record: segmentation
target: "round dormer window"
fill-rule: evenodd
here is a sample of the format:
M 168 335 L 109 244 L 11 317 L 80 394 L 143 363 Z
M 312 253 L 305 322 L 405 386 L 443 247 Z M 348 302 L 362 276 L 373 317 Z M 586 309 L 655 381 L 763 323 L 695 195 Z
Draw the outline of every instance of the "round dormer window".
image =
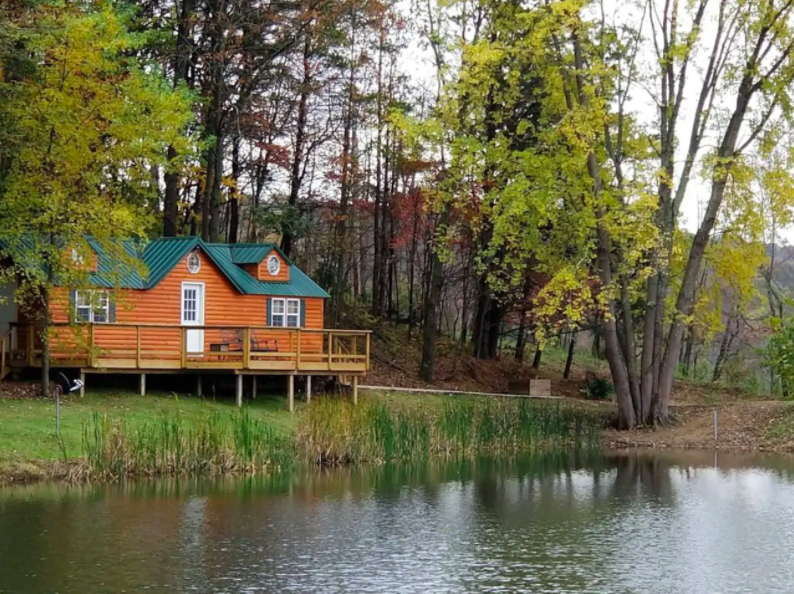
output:
M 195 274 L 199 272 L 201 265 L 201 261 L 197 253 L 192 253 L 188 255 L 187 262 L 187 269 L 191 274 Z
M 275 255 L 271 255 L 268 259 L 267 264 L 267 270 L 271 276 L 275 276 L 279 274 L 280 270 L 280 262 L 279 258 Z
M 75 264 L 80 265 L 84 264 L 84 259 L 81 253 L 79 252 L 74 248 L 72 248 L 71 251 L 71 256 L 72 260 Z

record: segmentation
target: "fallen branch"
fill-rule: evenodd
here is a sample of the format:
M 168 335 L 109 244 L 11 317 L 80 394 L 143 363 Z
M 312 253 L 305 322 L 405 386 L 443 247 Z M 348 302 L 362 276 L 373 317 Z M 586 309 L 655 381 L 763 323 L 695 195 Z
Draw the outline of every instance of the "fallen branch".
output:
M 376 386 L 361 385 L 358 390 L 381 391 L 406 392 L 411 393 L 421 393 L 451 395 L 459 395 L 480 396 L 510 398 L 544 399 L 551 400 L 565 400 L 565 398 L 560 396 L 543 396 L 524 394 L 493 393 L 453 390 L 432 389 L 418 388 L 404 388 L 398 387 Z

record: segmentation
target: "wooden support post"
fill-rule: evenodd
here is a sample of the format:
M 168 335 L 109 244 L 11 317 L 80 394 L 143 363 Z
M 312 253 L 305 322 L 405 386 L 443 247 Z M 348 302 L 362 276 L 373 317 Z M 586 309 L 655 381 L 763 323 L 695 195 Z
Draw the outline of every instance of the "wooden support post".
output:
M 141 366 L 141 326 L 136 326 L 136 363 L 138 368 L 142 367 Z
M 197 395 L 200 399 L 202 396 L 202 376 L 199 372 L 199 374 L 197 374 L 197 384 L 196 389 Z
M 85 395 L 86 374 L 85 373 L 81 371 L 80 376 L 81 385 L 80 390 L 80 396 L 82 399 Z
M 371 336 L 370 333 L 367 333 L 366 338 L 366 369 L 369 370 L 370 368 L 370 340 Z
M 238 374 L 236 380 L 236 402 L 238 407 L 242 407 L 243 401 L 243 376 L 240 374 Z
M 94 358 L 95 336 L 95 327 L 93 323 L 89 327 L 90 341 L 89 346 L 88 359 L 88 363 L 89 367 L 94 367 Z
M 180 351 L 181 355 L 181 367 L 185 369 L 187 361 L 186 342 L 186 333 L 187 329 L 184 327 L 180 327 L 181 341 Z
M 245 327 L 244 332 L 243 357 L 244 361 L 243 364 L 245 369 L 250 369 L 250 360 L 251 338 L 251 331 L 250 327 Z
M 358 399 L 358 376 L 353 374 L 352 379 L 353 401 L 353 405 L 357 405 Z
M 288 377 L 288 391 L 289 411 L 294 413 L 294 380 L 295 376 L 291 373 Z
M 306 401 L 307 403 L 311 402 L 312 388 L 312 376 L 310 375 L 306 377 Z
M 332 357 L 333 349 L 333 333 L 329 332 L 328 337 L 328 369 L 331 370 Z
M 252 375 L 252 399 L 255 399 L 257 394 L 257 377 L 256 375 Z
M 145 397 L 146 393 L 146 374 L 141 372 L 140 377 L 140 395 Z
M 296 371 L 300 369 L 301 347 L 301 332 L 299 327 L 297 333 L 297 341 L 296 356 L 295 369 Z

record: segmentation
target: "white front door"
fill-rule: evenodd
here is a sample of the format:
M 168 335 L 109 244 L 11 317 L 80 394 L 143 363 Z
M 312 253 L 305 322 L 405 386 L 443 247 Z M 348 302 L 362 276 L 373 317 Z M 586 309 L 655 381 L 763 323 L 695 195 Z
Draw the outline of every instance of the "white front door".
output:
M 202 326 L 204 323 L 204 285 L 201 283 L 194 283 L 182 282 L 181 309 L 181 320 L 182 326 Z M 203 329 L 188 329 L 186 332 L 186 349 L 189 354 L 204 353 L 204 333 Z

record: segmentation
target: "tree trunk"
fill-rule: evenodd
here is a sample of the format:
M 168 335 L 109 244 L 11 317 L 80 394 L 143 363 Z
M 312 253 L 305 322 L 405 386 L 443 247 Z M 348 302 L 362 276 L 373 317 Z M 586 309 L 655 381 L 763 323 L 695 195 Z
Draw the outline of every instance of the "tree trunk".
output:
M 429 295 L 424 304 L 424 316 L 425 321 L 423 329 L 422 346 L 422 358 L 420 368 L 420 377 L 426 381 L 433 381 L 436 348 L 437 328 L 438 324 L 440 299 L 443 286 L 443 263 L 440 256 L 437 242 L 441 239 L 441 235 L 436 235 L 432 251 L 431 278 Z M 449 219 L 449 212 L 446 208 L 439 217 L 438 232 L 445 232 Z
M 164 178 L 165 183 L 163 231 L 163 237 L 172 237 L 178 235 L 178 228 L 177 224 L 178 214 L 179 190 L 179 176 L 176 172 L 170 171 L 166 171 Z M 178 155 L 174 147 L 169 146 L 167 155 L 170 163 L 169 167 L 173 166 L 173 163 Z
M 212 143 L 207 152 L 207 168 L 202 208 L 202 238 L 206 241 L 217 242 L 220 228 L 220 187 L 223 174 L 223 131 L 222 127 L 223 91 L 225 83 L 223 79 L 224 41 L 222 18 L 225 7 L 223 1 L 215 0 L 210 3 L 211 20 L 208 24 L 211 52 L 209 68 L 210 72 L 210 99 L 206 115 L 206 137 Z
M 220 241 L 221 218 L 221 181 L 223 177 L 223 150 L 222 135 L 218 133 L 214 155 L 215 159 L 214 174 L 212 181 L 212 190 L 210 200 L 209 239 L 210 243 L 216 243 Z
M 488 331 L 487 317 L 491 302 L 490 290 L 487 285 L 487 280 L 485 275 L 480 274 L 477 280 L 477 284 L 478 294 L 475 313 L 472 330 L 472 335 L 473 355 L 477 358 L 483 359 L 487 358 L 487 329 Z
M 574 353 L 575 352 L 576 338 L 577 334 L 575 332 L 570 335 L 570 341 L 568 346 L 568 350 L 563 376 L 564 379 L 568 379 L 570 375 Z
M 532 364 L 532 368 L 535 370 L 538 370 L 540 366 L 542 355 L 542 348 L 538 345 L 535 352 Z
M 694 329 L 690 326 L 688 333 L 687 341 L 684 358 L 684 375 L 690 378 L 692 357 L 695 340 L 695 333 Z
M 516 343 L 515 358 L 515 362 L 522 363 L 524 359 L 526 344 L 526 311 L 522 309 L 520 316 L 519 326 Z
M 603 330 L 602 332 L 603 320 L 600 316 L 597 316 L 595 325 L 593 327 L 592 355 L 597 359 L 603 359 L 602 344 L 602 340 Z
M 192 42 L 191 38 L 192 20 L 194 9 L 194 0 L 182 0 L 181 11 L 177 2 L 178 18 L 176 49 L 176 55 L 174 61 L 174 87 L 182 83 L 188 83 L 190 57 Z M 180 175 L 172 169 L 165 173 L 164 179 L 165 185 L 163 233 L 165 237 L 177 236 L 178 232 L 178 210 Z M 169 146 L 167 153 L 169 161 L 169 167 L 173 167 L 178 154 L 173 146 Z
M 501 334 L 501 328 L 504 315 L 504 307 L 494 298 L 492 298 L 487 318 L 487 340 L 486 344 L 487 350 L 487 359 L 497 359 L 499 348 L 499 341 Z
M 731 117 L 717 152 L 717 165 L 712 175 L 712 185 L 709 199 L 704 217 L 694 237 L 683 276 L 676 304 L 676 312 L 668 336 L 665 356 L 660 369 L 658 387 L 652 404 L 655 421 L 664 421 L 667 417 L 675 369 L 682 341 L 684 329 L 683 320 L 692 314 L 698 274 L 714 226 L 722 204 L 730 171 L 733 165 L 738 137 L 750 99 L 755 91 L 753 81 L 756 74 L 752 68 L 747 68 L 738 90 L 736 107 Z
M 731 347 L 736 334 L 733 330 L 733 321 L 730 317 L 727 323 L 721 340 L 717 358 L 715 362 L 712 378 L 712 383 L 719 381 L 723 370 L 723 366 Z
M 237 243 L 239 238 L 239 217 L 240 207 L 239 203 L 242 195 L 239 188 L 241 171 L 240 154 L 240 138 L 236 137 L 233 142 L 232 151 L 232 178 L 233 184 L 230 190 L 229 203 L 230 212 L 229 217 L 229 225 L 227 242 L 232 243 Z
M 206 172 L 202 196 L 201 209 L 201 219 L 202 239 L 209 242 L 210 236 L 211 198 L 214 186 L 216 161 L 215 154 L 215 144 L 209 147 L 206 154 Z
M 352 180 L 353 139 L 354 99 L 354 72 L 352 65 L 348 82 L 348 93 L 343 133 L 339 212 L 337 219 L 335 234 L 335 246 L 336 254 L 334 288 L 334 293 L 332 297 L 332 319 L 334 327 L 339 323 L 344 295 L 347 266 L 347 222 Z
M 308 115 L 308 102 L 311 91 L 311 59 L 312 50 L 310 34 L 306 33 L 303 49 L 303 74 L 301 83 L 295 134 L 295 142 L 290 174 L 290 190 L 288 200 L 289 206 L 294 208 L 297 204 L 303 179 L 301 172 L 304 156 L 304 147 L 306 139 L 306 130 Z M 283 234 L 281 242 L 281 249 L 288 258 L 291 254 L 294 240 L 291 230 L 288 225 Z
M 387 185 L 385 178 L 383 162 L 383 93 L 383 40 L 381 36 L 378 52 L 378 57 L 376 73 L 377 84 L 376 93 L 376 123 L 375 157 L 376 161 L 375 172 L 375 194 L 373 216 L 373 283 L 371 312 L 374 317 L 379 318 L 383 316 L 385 307 L 384 302 L 386 291 L 386 268 L 385 261 L 386 257 L 384 237 L 385 233 L 383 212 L 385 208 L 383 204 Z
M 654 353 L 657 303 L 658 295 L 658 274 L 654 274 L 647 280 L 646 301 L 646 309 L 644 317 L 643 339 L 641 359 L 640 398 L 640 411 L 641 417 L 646 423 L 651 424 L 653 420 L 651 416 L 651 405 L 655 389 L 654 376 Z M 654 268 L 658 267 L 658 259 L 653 260 L 657 264 Z
M 607 314 L 604 318 L 603 329 L 607 360 L 609 364 L 614 385 L 619 414 L 618 423 L 619 427 L 625 429 L 632 428 L 637 424 L 637 420 L 628 371 L 618 337 L 616 324 L 617 314 L 614 299 L 609 299 Z M 596 251 L 599 274 L 602 284 L 606 287 L 611 286 L 612 280 L 611 244 L 608 232 L 603 222 L 604 212 L 598 208 L 596 215 L 597 220 L 596 231 Z M 600 198 L 602 194 L 601 172 L 595 154 L 591 152 L 588 156 L 588 171 L 593 182 L 594 194 Z
M 42 302 L 43 310 L 41 314 L 41 325 L 40 329 L 41 335 L 41 358 L 41 394 L 44 399 L 50 397 L 50 362 L 49 339 L 50 306 L 49 293 L 49 289 L 45 288 L 42 292 Z M 34 350 L 34 343 L 27 346 L 30 350 Z
M 621 281 L 621 308 L 623 327 L 623 355 L 626 362 L 630 390 L 635 413 L 639 419 L 644 419 L 642 412 L 641 392 L 640 379 L 637 369 L 633 316 L 631 308 L 631 302 L 629 292 L 628 279 L 622 276 Z
M 414 208 L 413 217 L 413 222 L 409 260 L 408 313 L 408 337 L 411 338 L 415 322 L 414 313 L 414 294 L 415 272 L 415 260 L 417 244 L 418 222 L 418 214 Z

